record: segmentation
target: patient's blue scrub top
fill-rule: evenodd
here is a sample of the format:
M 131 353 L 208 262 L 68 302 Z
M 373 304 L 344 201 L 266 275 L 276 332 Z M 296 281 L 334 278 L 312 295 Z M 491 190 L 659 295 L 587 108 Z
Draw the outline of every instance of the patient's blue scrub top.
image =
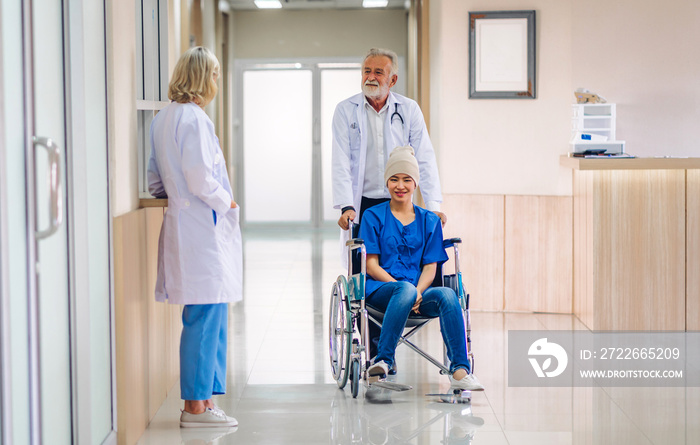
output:
M 393 215 L 390 209 L 390 202 L 386 202 L 370 208 L 365 211 L 360 226 L 360 238 L 364 240 L 367 254 L 378 254 L 380 266 L 394 278 L 398 281 L 405 281 L 417 285 L 420 277 L 423 264 L 447 261 L 448 257 L 443 247 L 443 238 L 440 218 L 434 213 L 414 205 L 415 221 L 405 226 Z M 368 274 L 366 282 L 366 295 L 370 295 L 386 283 L 372 279 Z

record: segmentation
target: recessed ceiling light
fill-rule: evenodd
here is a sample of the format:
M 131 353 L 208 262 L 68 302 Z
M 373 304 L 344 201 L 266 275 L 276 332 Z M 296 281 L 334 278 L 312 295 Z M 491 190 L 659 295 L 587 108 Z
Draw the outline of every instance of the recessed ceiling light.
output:
M 386 7 L 388 4 L 388 0 L 363 0 L 362 6 L 365 8 L 377 8 Z
M 254 3 L 258 9 L 278 9 L 282 8 L 282 5 L 279 0 L 254 0 Z

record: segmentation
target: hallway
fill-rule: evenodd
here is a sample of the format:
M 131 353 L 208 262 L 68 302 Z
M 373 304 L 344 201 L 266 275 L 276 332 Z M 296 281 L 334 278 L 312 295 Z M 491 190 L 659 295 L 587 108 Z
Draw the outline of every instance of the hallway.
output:
M 435 368 L 402 345 L 397 349 L 398 381 L 414 386 L 408 392 L 363 391 L 353 400 L 348 387 L 341 392 L 330 374 L 328 354 L 327 311 L 331 284 L 342 271 L 339 260 L 337 232 L 288 231 L 283 235 L 276 231 L 244 231 L 245 298 L 233 307 L 229 322 L 229 342 L 228 393 L 214 401 L 241 424 L 236 429 L 215 431 L 179 429 L 179 389 L 175 387 L 137 444 L 141 445 L 266 444 L 508 444 L 512 445 L 623 444 L 691 444 L 700 443 L 700 388 L 519 388 L 507 386 L 507 336 L 509 330 L 573 330 L 586 328 L 572 315 L 484 312 L 472 312 L 472 336 L 476 361 L 476 374 L 487 390 L 473 395 L 472 404 L 450 405 L 424 394 L 447 391 L 450 383 Z M 416 336 L 416 343 L 439 358 L 443 347 L 436 321 Z

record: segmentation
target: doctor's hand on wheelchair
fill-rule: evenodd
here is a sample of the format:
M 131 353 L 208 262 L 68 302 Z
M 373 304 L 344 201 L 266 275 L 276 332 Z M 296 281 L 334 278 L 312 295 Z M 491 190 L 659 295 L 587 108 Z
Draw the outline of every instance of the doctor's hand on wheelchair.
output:
M 433 213 L 434 213 L 440 218 L 442 226 L 443 227 L 446 225 L 447 221 L 447 217 L 445 213 L 438 211 L 433 211 Z
M 351 208 L 342 213 L 342 214 L 339 220 L 338 219 L 338 224 L 342 230 L 348 230 L 349 228 L 349 222 L 354 220 L 356 216 L 356 213 L 354 209 Z

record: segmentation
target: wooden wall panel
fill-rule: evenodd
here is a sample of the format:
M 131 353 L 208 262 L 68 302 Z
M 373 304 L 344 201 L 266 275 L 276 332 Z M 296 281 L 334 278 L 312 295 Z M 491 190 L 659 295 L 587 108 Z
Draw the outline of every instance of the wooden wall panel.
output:
M 141 210 L 145 213 L 145 229 L 146 239 L 144 245 L 148 259 L 145 265 L 147 272 L 144 299 L 148 305 L 149 321 L 148 325 L 149 371 L 148 375 L 149 403 L 149 419 L 153 418 L 167 395 L 169 388 L 169 379 L 162 378 L 168 369 L 164 367 L 167 362 L 166 355 L 168 350 L 169 338 L 167 326 L 169 306 L 155 301 L 154 292 L 157 273 L 157 260 L 158 238 L 163 218 L 163 208 L 150 208 Z M 158 368 L 164 368 L 162 372 L 157 372 Z
M 114 219 L 113 225 L 114 253 L 116 358 L 117 388 L 118 444 L 123 445 L 136 443 L 149 422 L 148 407 L 148 344 L 144 341 L 148 336 L 148 303 L 144 298 L 147 280 L 145 241 L 145 213 L 136 211 Z
M 686 179 L 687 185 L 687 191 L 686 202 L 687 207 L 686 232 L 687 236 L 686 247 L 686 327 L 687 331 L 696 331 L 700 330 L 700 170 L 688 170 Z
M 594 261 L 596 312 L 595 329 L 650 330 L 683 330 L 685 326 L 685 170 L 650 170 L 624 171 L 598 171 L 593 185 L 594 211 L 593 251 L 595 255 Z
M 118 444 L 127 445 L 136 443 L 178 379 L 179 373 L 179 337 L 181 329 L 181 306 L 154 302 L 154 294 L 157 265 L 157 243 L 163 216 L 163 208 L 150 208 L 135 211 L 114 219 L 115 285 L 115 305 L 117 361 Z
M 585 244 L 587 251 L 585 255 L 585 268 L 587 275 L 585 281 L 586 299 L 584 309 L 584 316 L 592 323 L 588 328 L 592 328 L 595 318 L 596 305 L 593 293 L 595 286 L 595 276 L 594 272 L 595 256 L 593 253 L 593 240 L 594 226 L 588 218 L 585 227 Z M 594 206 L 593 191 L 593 177 L 594 173 L 587 173 L 584 185 L 587 194 L 584 203 L 586 215 L 593 219 Z
M 567 313 L 572 313 L 573 237 L 572 197 L 528 196 L 505 196 L 505 309 L 511 311 L 525 311 Z
M 573 234 L 573 313 L 590 329 L 593 325 L 594 302 L 592 293 L 593 287 L 593 279 L 592 230 L 593 226 L 590 222 L 592 217 L 592 172 L 574 170 L 573 181 L 573 205 L 574 209 Z
M 445 195 L 442 209 L 448 217 L 448 222 L 444 229 L 446 237 L 460 237 L 463 242 L 460 252 L 460 262 L 465 284 L 466 292 L 471 295 L 470 307 L 477 310 L 504 310 L 504 197 L 500 195 L 455 195 Z

